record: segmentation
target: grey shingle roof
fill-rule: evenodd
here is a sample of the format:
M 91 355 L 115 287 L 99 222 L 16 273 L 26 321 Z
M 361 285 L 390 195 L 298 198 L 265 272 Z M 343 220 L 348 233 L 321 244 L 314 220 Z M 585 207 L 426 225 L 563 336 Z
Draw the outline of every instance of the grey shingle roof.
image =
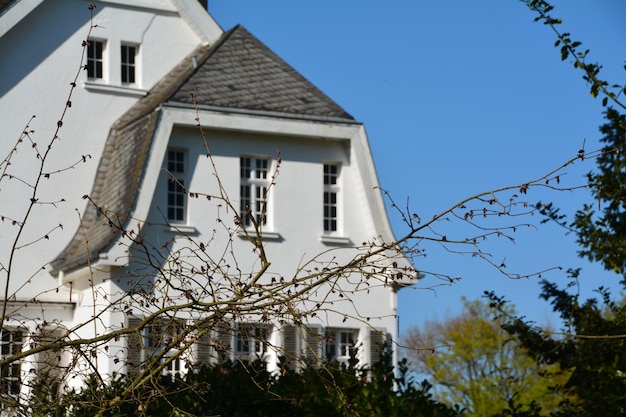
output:
M 153 87 L 147 95 L 136 102 L 111 128 L 96 172 L 96 176 L 90 197 L 91 201 L 82 217 L 81 226 L 67 246 L 52 263 L 53 269 L 68 271 L 97 261 L 99 253 L 109 245 L 121 227 L 125 225 L 133 205 L 159 113 L 155 109 L 168 98 L 193 71 L 192 56 L 205 60 L 211 50 L 208 46 L 199 46 Z
M 195 92 L 197 105 L 259 112 L 281 113 L 293 117 L 301 116 L 353 120 L 351 116 L 241 26 L 237 26 L 228 32 L 213 46 L 199 46 L 153 87 L 146 96 L 137 101 L 111 128 L 100 159 L 92 191 L 89 197 L 91 201 L 82 217 L 81 226 L 68 245 L 52 263 L 53 269 L 67 271 L 79 268 L 97 260 L 100 253 L 109 246 L 118 233 L 120 228 L 125 226 L 134 203 L 155 128 L 158 121 L 158 108 L 162 103 L 193 105 L 190 93 Z
M 297 115 L 304 115 L 352 119 L 348 113 L 296 71 L 243 27 L 237 26 L 226 34 L 222 43 L 170 99 L 173 102 L 192 104 L 190 93 L 196 91 L 196 101 L 201 105 L 285 113 Z

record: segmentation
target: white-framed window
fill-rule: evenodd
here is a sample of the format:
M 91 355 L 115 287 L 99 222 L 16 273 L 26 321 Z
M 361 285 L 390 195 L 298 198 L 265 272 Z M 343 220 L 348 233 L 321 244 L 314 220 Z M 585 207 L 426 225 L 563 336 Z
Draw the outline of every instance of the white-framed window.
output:
M 136 84 L 136 60 L 138 49 L 138 45 L 126 44 L 122 44 L 120 49 L 121 51 L 121 80 L 122 84 Z
M 89 80 L 100 80 L 104 78 L 104 72 L 103 57 L 105 45 L 105 42 L 101 40 L 91 39 L 88 40 L 87 53 L 87 76 Z
M 239 324 L 234 336 L 235 355 L 240 356 L 261 356 L 267 352 L 270 328 L 267 326 L 255 324 Z
M 323 167 L 323 228 L 324 232 L 330 233 L 338 231 L 338 206 L 339 186 L 340 164 L 336 163 L 325 163 Z
M 258 226 L 267 225 L 268 219 L 268 192 L 271 181 L 271 159 L 267 157 L 240 156 L 240 214 L 244 227 L 249 227 L 253 225 L 252 218 Z
M 168 149 L 166 157 L 166 168 L 169 174 L 167 189 L 167 211 L 166 216 L 168 221 L 176 223 L 185 223 L 186 219 L 187 194 L 186 190 L 187 186 L 187 159 L 187 155 L 186 151 L 179 149 Z
M 324 351 L 327 358 L 342 361 L 346 361 L 356 355 L 356 344 L 358 336 L 358 330 L 328 329 L 325 336 L 325 340 Z
M 165 322 L 159 321 L 146 326 L 144 330 L 145 361 L 149 361 L 158 357 L 160 362 L 163 363 L 170 360 L 168 364 L 162 370 L 161 374 L 173 378 L 186 372 L 185 360 L 185 356 L 178 351 L 184 341 L 184 322 L 180 320 L 171 320 Z
M 0 396 L 15 398 L 19 396 L 21 381 L 21 366 L 20 361 L 16 361 L 3 365 L 0 369 Z M 6 359 L 20 353 L 24 340 L 24 331 L 17 329 L 9 329 L 3 328 L 0 335 L 0 359 Z

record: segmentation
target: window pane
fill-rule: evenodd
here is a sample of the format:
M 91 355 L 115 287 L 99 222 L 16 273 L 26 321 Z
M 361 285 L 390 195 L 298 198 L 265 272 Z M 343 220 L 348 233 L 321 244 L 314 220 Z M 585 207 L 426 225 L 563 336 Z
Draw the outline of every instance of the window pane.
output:
M 324 186 L 323 201 L 323 230 L 327 232 L 333 232 L 337 231 L 338 219 L 338 194 L 339 190 L 338 183 L 338 177 L 340 168 L 339 164 L 324 164 L 323 169 L 323 182 Z
M 170 174 L 173 178 L 168 178 L 167 193 L 167 219 L 172 221 L 181 222 L 185 221 L 186 202 L 185 177 L 185 152 L 176 150 L 168 150 L 167 155 L 166 166 Z
M 102 60 L 103 56 L 103 42 L 93 40 L 89 40 L 87 48 L 87 74 L 88 78 L 93 79 L 99 79 L 103 78 L 103 64 Z
M 246 157 L 242 156 L 240 159 L 240 175 L 241 179 L 240 192 L 240 215 L 243 225 L 247 227 L 254 223 L 250 220 L 253 219 L 259 224 L 267 224 L 267 218 L 266 214 L 267 206 L 266 198 L 269 185 L 268 176 L 268 172 L 272 161 L 268 158 L 262 158 Z
M 122 83 L 135 83 L 135 61 L 136 49 L 134 46 L 122 45 L 121 48 L 121 79 Z
M 19 395 L 21 381 L 20 377 L 21 365 L 19 361 L 16 361 L 0 367 L 0 395 L 6 395 L 14 397 Z M 0 338 L 2 346 L 1 350 L 2 356 L 0 359 L 6 359 L 11 356 L 17 354 L 21 351 L 22 339 L 22 332 L 18 330 L 11 330 L 3 329 L 1 332 L 1 338 Z

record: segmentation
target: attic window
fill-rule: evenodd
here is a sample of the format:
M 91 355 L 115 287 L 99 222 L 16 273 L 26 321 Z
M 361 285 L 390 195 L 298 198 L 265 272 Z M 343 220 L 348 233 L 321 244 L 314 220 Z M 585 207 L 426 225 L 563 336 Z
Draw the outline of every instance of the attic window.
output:
M 124 84 L 136 84 L 136 58 L 138 47 L 134 45 L 126 45 L 122 44 L 121 47 L 121 82 Z
M 87 54 L 87 67 L 88 79 L 93 80 L 99 79 L 103 79 L 103 59 L 104 43 L 105 42 L 91 39 L 88 41 Z

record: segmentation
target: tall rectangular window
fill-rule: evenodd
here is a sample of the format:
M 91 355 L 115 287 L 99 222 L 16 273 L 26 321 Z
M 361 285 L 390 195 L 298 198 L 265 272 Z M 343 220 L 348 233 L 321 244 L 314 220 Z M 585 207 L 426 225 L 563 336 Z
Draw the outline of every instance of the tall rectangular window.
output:
M 121 82 L 125 84 L 135 84 L 136 58 L 137 47 L 130 45 L 121 45 Z
M 325 163 L 323 169 L 323 181 L 324 185 L 323 194 L 323 230 L 326 232 L 336 232 L 338 229 L 338 200 L 339 186 L 338 182 L 340 167 L 340 165 L 335 163 Z
M 167 220 L 178 223 L 185 222 L 186 218 L 186 153 L 181 150 L 168 149 L 167 154 L 166 168 L 170 176 L 168 181 L 167 196 Z
M 240 215 L 242 219 L 244 228 L 252 225 L 252 218 L 259 225 L 267 225 L 267 194 L 271 179 L 270 168 L 271 162 L 269 158 L 246 157 L 240 157 L 240 176 L 241 180 L 240 191 Z
M 94 80 L 103 78 L 103 58 L 104 42 L 95 40 L 89 40 L 87 50 L 87 68 L 88 78 Z
M 21 380 L 20 374 L 21 366 L 19 361 L 15 361 L 0 367 L 0 396 L 7 396 L 15 398 L 19 395 Z M 23 341 L 23 333 L 19 330 L 2 329 L 0 337 L 0 360 L 6 359 L 21 352 Z

